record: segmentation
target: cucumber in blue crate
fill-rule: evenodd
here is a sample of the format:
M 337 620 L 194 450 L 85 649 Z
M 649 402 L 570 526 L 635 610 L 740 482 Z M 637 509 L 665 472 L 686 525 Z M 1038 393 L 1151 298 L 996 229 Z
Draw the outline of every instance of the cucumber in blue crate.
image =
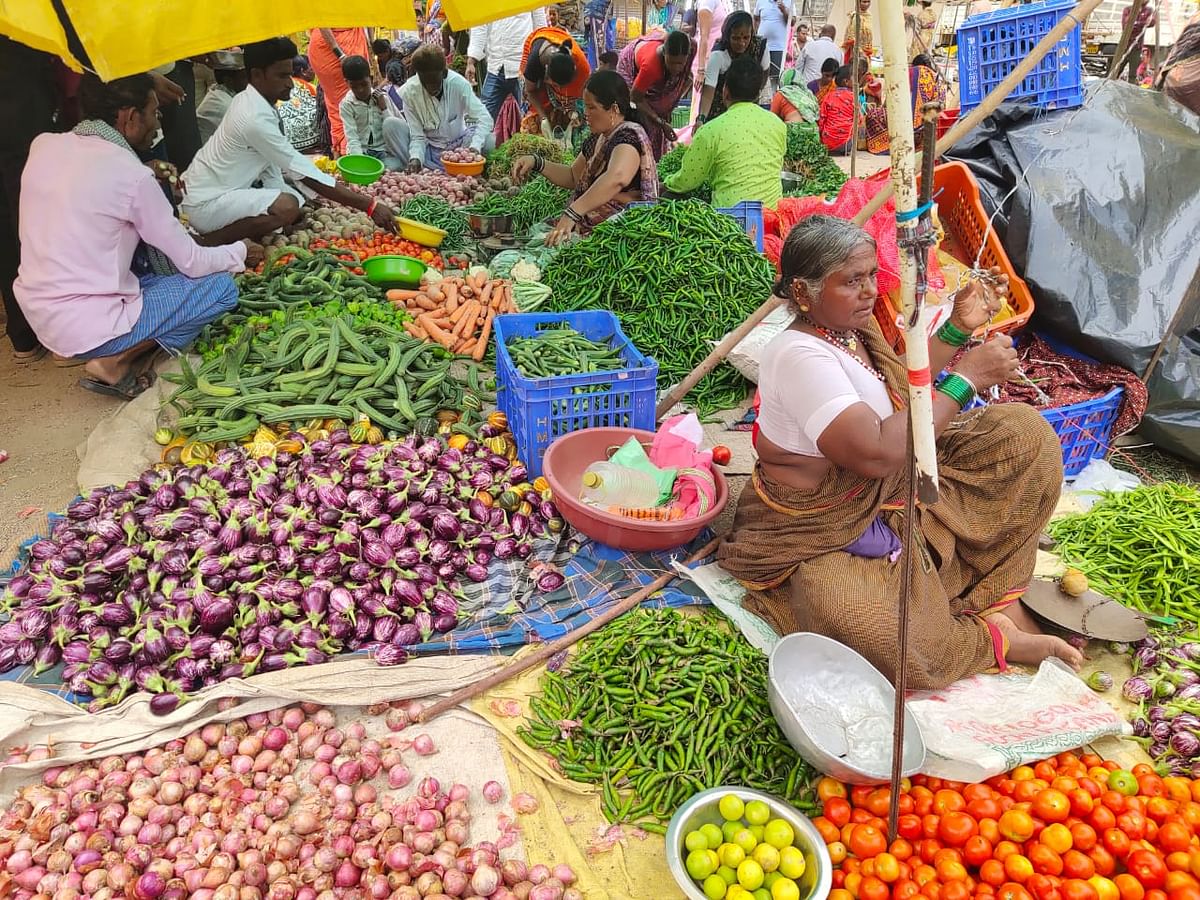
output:
M 524 377 L 534 379 L 619 370 L 628 366 L 619 349 L 604 341 L 591 340 L 566 324 L 557 327 L 542 329 L 536 336 L 512 339 L 506 346 L 517 370 Z

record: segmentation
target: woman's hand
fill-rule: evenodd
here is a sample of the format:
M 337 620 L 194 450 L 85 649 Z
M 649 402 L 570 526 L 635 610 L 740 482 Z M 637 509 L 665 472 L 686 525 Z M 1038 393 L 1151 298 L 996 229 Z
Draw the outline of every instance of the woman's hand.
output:
M 1008 277 L 997 267 L 992 267 L 988 273 L 995 279 L 995 283 L 991 284 L 976 280 L 971 281 L 954 295 L 951 322 L 959 329 L 969 334 L 990 322 L 1001 308 L 1008 293 Z
M 1014 376 L 1019 368 L 1019 359 L 1010 336 L 1003 334 L 996 334 L 985 343 L 970 350 L 964 355 L 954 370 L 971 381 L 978 392 L 983 393 L 992 387 L 1005 384 Z
M 577 232 L 577 225 L 571 218 L 564 214 L 558 221 L 555 226 L 548 234 L 545 240 L 546 246 L 551 247 L 555 247 Z
M 516 158 L 513 163 L 511 173 L 512 180 L 523 183 L 529 178 L 535 166 L 536 162 L 535 158 L 531 155 L 527 155 Z

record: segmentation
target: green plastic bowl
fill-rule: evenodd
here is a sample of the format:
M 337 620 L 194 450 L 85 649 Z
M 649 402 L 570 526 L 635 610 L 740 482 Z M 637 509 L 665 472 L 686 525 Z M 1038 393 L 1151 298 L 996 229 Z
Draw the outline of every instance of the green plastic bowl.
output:
M 427 268 L 425 264 L 414 258 L 402 255 L 380 255 L 365 260 L 362 264 L 365 275 L 371 283 L 383 287 L 397 287 L 414 288 L 419 286 L 421 279 Z
M 368 155 L 347 155 L 340 157 L 337 161 L 337 166 L 344 180 L 352 184 L 369 185 L 379 180 L 383 176 L 384 168 L 382 161 Z

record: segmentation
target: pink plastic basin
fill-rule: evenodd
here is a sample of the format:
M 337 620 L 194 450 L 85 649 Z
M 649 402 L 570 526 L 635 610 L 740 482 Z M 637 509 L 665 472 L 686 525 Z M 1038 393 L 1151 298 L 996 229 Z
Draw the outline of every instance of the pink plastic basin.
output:
M 728 490 L 724 475 L 717 467 L 713 469 L 717 493 L 715 502 L 708 512 L 699 517 L 668 522 L 637 520 L 615 515 L 584 504 L 579 498 L 583 473 L 592 463 L 606 459 L 633 435 L 648 449 L 654 437 L 652 432 L 626 428 L 593 428 L 570 433 L 554 440 L 543 457 L 543 473 L 552 488 L 554 501 L 566 521 L 589 538 L 616 549 L 641 552 L 671 549 L 689 543 L 720 515 L 728 500 Z

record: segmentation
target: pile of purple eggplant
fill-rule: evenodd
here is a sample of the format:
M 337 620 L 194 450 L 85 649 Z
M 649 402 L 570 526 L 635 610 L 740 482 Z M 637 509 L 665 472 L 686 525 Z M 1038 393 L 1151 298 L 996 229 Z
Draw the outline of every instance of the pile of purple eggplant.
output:
M 1139 711 L 1133 722 L 1134 734 L 1153 758 L 1160 774 L 1200 778 L 1200 643 L 1195 632 L 1180 634 L 1160 630 L 1133 646 L 1133 676 L 1125 681 L 1121 692 L 1126 699 L 1139 705 Z
M 225 679 L 324 661 L 336 653 L 367 648 L 381 665 L 404 662 L 412 645 L 456 627 L 465 584 L 486 581 L 490 561 L 529 558 L 535 538 L 564 529 L 554 505 L 533 492 L 523 466 L 471 440 L 457 450 L 438 438 L 417 437 L 378 446 L 351 444 L 344 428 L 295 452 L 255 460 L 239 449 L 220 450 L 209 464 L 152 469 L 122 487 L 97 490 L 73 503 L 50 537 L 32 544 L 29 568 L 12 579 L 0 605 L 9 618 L 0 628 L 0 672 L 31 663 L 40 673 L 62 662 L 64 683 L 99 710 L 140 689 L 154 694 L 152 709 L 166 713 L 191 692 Z

